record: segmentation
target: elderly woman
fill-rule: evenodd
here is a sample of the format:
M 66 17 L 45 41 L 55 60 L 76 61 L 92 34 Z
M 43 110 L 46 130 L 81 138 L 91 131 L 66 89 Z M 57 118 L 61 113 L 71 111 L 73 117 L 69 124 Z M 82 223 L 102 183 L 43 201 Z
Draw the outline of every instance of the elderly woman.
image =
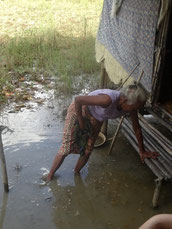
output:
M 145 105 L 147 97 L 146 92 L 141 85 L 137 85 L 133 84 L 126 87 L 120 91 L 108 89 L 99 89 L 92 92 L 85 96 L 80 96 L 76 97 L 74 102 L 69 106 L 66 118 L 65 123 L 63 138 L 62 144 L 54 160 L 50 171 L 46 178 L 46 181 L 50 181 L 53 177 L 56 171 L 64 161 L 65 157 L 71 153 L 79 153 L 80 156 L 76 165 L 75 169 L 75 173 L 79 173 L 84 166 L 87 162 L 90 156 L 94 146 L 96 140 L 102 125 L 103 121 L 109 119 L 115 119 L 120 117 L 124 115 L 130 115 L 132 121 L 133 127 L 136 137 L 138 141 L 138 145 L 142 162 L 144 162 L 144 158 L 156 158 L 157 154 L 153 152 L 146 152 L 144 148 L 142 134 L 137 115 L 137 110 Z

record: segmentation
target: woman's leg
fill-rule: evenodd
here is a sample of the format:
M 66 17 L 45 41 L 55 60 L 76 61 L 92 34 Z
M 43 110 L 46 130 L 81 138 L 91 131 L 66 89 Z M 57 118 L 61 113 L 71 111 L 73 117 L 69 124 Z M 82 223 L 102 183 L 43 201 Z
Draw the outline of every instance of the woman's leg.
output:
M 94 148 L 94 145 L 97 138 L 102 125 L 102 122 L 100 122 L 94 118 L 92 117 L 91 116 L 90 121 L 92 128 L 92 135 L 89 137 L 85 151 L 85 154 L 82 156 L 80 156 L 75 167 L 74 171 L 76 174 L 80 172 L 80 171 L 85 165 L 87 163 Z
M 77 174 L 79 174 L 80 171 L 85 165 L 88 161 L 91 154 L 91 152 L 89 153 L 86 154 L 86 153 L 82 156 L 80 156 L 75 167 L 74 172 Z
M 65 158 L 70 152 L 70 147 L 72 139 L 72 129 L 74 125 L 76 119 L 75 108 L 74 103 L 73 103 L 69 106 L 67 114 L 65 121 L 62 144 L 58 152 L 53 161 L 50 171 L 47 176 L 46 179 L 46 181 L 48 181 L 52 180 L 53 177 L 58 168 L 60 167 L 63 162 Z
M 60 154 L 58 152 L 53 161 L 53 162 L 52 166 L 50 170 L 50 171 L 47 176 L 46 181 L 49 181 L 53 179 L 55 173 L 59 167 L 60 167 L 64 160 L 66 156 L 67 155 Z
M 88 161 L 91 154 L 93 150 L 96 139 L 97 139 L 98 133 L 95 133 L 93 130 L 93 135 L 89 138 L 87 144 L 84 155 L 79 157 L 79 158 L 75 167 L 74 171 L 77 175 L 80 171 L 85 165 Z

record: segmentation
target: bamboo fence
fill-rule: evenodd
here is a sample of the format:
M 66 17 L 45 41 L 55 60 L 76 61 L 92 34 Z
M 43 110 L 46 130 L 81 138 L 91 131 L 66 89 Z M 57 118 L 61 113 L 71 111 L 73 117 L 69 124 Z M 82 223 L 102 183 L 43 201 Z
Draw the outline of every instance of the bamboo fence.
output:
M 159 154 L 158 158 L 156 159 L 145 159 L 145 163 L 151 170 L 157 178 L 155 181 L 156 186 L 155 189 L 152 201 L 153 207 L 157 207 L 158 205 L 158 201 L 160 193 L 161 186 L 163 180 L 168 181 L 172 181 L 172 142 L 164 135 L 158 130 L 150 123 L 140 114 L 138 115 L 139 119 L 139 122 L 142 129 L 143 136 L 145 149 L 149 151 L 158 152 Z M 137 145 L 137 140 L 134 133 L 131 122 L 128 118 L 124 118 L 122 124 L 120 125 L 121 127 L 121 131 L 123 134 L 128 140 L 134 148 L 139 155 L 138 143 Z M 118 126 L 121 122 L 121 119 L 114 120 Z

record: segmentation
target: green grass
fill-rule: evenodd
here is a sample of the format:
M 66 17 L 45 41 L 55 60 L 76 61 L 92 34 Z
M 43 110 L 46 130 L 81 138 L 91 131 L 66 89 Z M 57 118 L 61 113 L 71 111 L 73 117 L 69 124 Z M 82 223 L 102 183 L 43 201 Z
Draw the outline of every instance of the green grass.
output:
M 59 1 L 55 0 L 8 0 L 4 1 L 0 1 L 0 25 L 1 29 L 0 38 L 0 89 L 2 89 L 5 84 L 9 84 L 12 80 L 11 78 L 17 78 L 27 73 L 35 77 L 42 73 L 45 77 L 55 76 L 59 80 L 66 82 L 66 87 L 69 88 L 74 77 L 75 77 L 84 73 L 93 74 L 97 72 L 99 67 L 95 60 L 95 39 L 98 27 L 99 19 L 101 12 L 103 0 L 63 0 Z

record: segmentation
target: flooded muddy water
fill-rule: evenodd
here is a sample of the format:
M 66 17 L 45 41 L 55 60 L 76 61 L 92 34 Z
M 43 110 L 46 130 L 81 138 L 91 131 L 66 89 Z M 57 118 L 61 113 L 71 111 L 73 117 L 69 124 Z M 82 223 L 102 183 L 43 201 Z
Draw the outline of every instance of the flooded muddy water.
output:
M 0 229 L 41 229 L 81 229 L 134 229 L 139 227 L 142 223 L 153 215 L 160 213 L 172 213 L 172 200 L 171 184 L 164 184 L 161 194 L 160 201 L 160 207 L 157 209 L 152 209 L 151 204 L 154 188 L 154 176 L 150 170 L 141 162 L 135 151 L 123 136 L 120 133 L 110 157 L 107 153 L 111 142 L 108 142 L 100 148 L 95 148 L 87 165 L 82 170 L 80 176 L 75 176 L 73 172 L 78 155 L 71 155 L 66 158 L 63 164 L 57 172 L 55 177 L 52 182 L 47 185 L 42 185 L 41 177 L 50 167 L 54 157 L 59 149 L 61 143 L 64 121 L 62 112 L 68 105 L 72 98 L 63 98 L 55 99 L 51 91 L 42 105 L 36 105 L 31 102 L 31 109 L 24 108 L 17 112 L 9 112 L 12 108 L 8 107 L 5 111 L 6 125 L 14 131 L 1 134 L 2 135 L 7 166 L 10 190 L 8 194 L 3 191 L 2 179 L 0 179 Z M 110 132 L 113 133 L 114 125 L 109 125 Z

